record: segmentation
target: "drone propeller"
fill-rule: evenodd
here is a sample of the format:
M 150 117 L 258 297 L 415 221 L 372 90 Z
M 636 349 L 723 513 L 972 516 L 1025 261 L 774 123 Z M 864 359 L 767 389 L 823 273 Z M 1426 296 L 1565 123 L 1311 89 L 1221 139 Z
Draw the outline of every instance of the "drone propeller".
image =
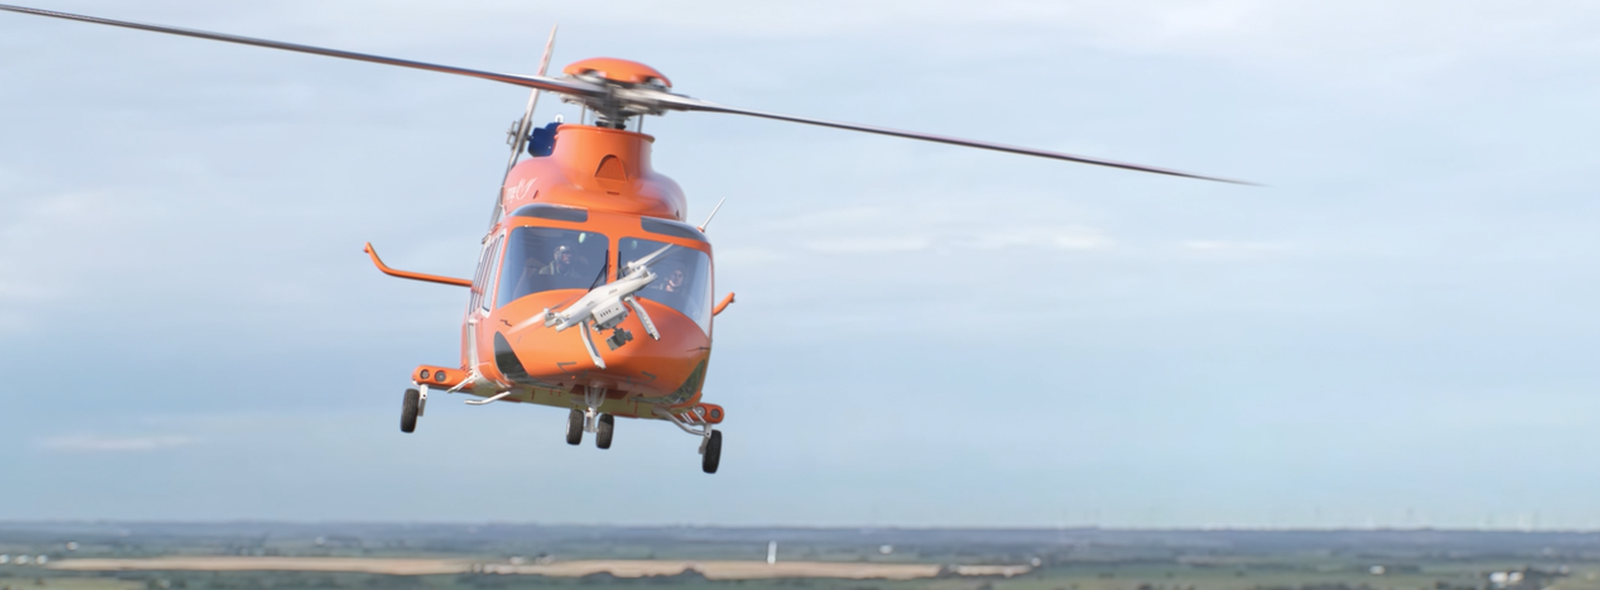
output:
M 1238 184 L 1253 185 L 1249 182 L 1051 151 L 888 128 L 766 112 L 723 105 L 670 92 L 658 87 L 605 79 L 599 75 L 558 78 L 544 76 L 543 64 L 538 75 L 507 74 L 247 37 L 181 28 L 124 21 L 10 5 L 0 4 L 0 10 L 248 45 L 473 77 L 563 94 L 595 111 L 601 124 L 616 125 L 630 117 L 644 114 L 661 115 L 668 111 L 694 111 L 742 115 L 984 149 L 1166 175 Z M 529 104 L 538 97 L 536 91 Z

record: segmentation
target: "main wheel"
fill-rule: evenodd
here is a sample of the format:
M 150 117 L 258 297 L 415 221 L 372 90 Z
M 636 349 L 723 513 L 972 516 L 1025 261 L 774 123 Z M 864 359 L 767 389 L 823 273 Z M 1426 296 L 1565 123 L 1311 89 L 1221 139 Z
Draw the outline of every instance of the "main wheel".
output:
M 706 444 L 702 458 L 702 470 L 708 474 L 713 474 L 717 472 L 720 461 L 720 452 L 722 444 L 722 433 L 717 430 L 713 430 Z
M 401 431 L 405 433 L 410 433 L 414 432 L 419 413 L 420 393 L 417 389 L 407 389 L 404 394 L 402 408 L 402 413 L 400 427 Z
M 597 447 L 601 449 L 608 449 L 611 447 L 614 430 L 615 417 L 610 414 L 602 414 L 599 418 L 597 426 L 596 441 Z
M 585 413 L 574 408 L 569 414 L 566 435 L 566 440 L 569 445 L 580 445 L 582 441 L 584 432 L 584 423 Z

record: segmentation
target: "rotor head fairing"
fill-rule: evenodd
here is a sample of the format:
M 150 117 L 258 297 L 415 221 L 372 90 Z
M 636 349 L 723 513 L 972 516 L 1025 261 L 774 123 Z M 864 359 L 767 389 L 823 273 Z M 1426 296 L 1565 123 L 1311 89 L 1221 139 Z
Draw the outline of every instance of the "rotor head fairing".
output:
M 586 59 L 570 64 L 563 69 L 564 74 L 578 78 L 622 84 L 626 86 L 649 86 L 665 90 L 671 89 L 671 82 L 657 70 L 643 63 L 615 58 L 600 57 Z

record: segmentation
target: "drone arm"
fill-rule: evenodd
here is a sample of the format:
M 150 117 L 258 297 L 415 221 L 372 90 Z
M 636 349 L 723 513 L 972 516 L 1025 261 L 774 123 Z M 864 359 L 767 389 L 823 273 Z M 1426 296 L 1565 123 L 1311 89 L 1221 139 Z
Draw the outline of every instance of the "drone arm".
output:
M 667 244 L 661 248 L 643 257 L 628 263 L 625 268 L 626 272 L 623 276 L 624 278 L 633 277 L 638 270 L 643 269 L 647 269 L 651 266 L 662 260 L 661 256 L 672 248 L 673 244 Z M 649 279 L 639 284 L 632 292 L 635 292 L 646 284 L 655 279 L 654 275 L 649 275 Z
M 414 280 L 466 287 L 472 287 L 471 280 L 397 270 L 389 267 L 383 263 L 369 242 L 364 247 L 365 252 L 369 254 L 372 261 L 380 271 L 391 276 Z

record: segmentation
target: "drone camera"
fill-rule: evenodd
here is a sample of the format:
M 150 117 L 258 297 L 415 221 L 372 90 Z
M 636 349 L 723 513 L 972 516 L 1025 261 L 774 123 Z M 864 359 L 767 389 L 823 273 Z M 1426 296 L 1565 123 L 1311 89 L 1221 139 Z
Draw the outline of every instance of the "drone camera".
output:
M 611 350 L 616 350 L 634 339 L 633 335 L 627 329 L 618 328 L 612 332 L 611 336 L 606 339 L 606 343 Z

